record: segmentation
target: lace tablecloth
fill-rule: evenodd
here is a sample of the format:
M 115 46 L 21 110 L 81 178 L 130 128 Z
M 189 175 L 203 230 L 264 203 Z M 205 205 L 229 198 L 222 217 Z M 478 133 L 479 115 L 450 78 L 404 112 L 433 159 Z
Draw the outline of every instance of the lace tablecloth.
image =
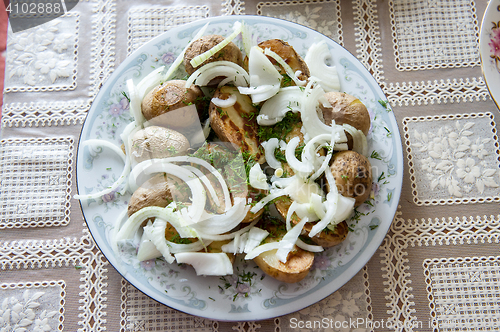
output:
M 319 0 L 261 2 L 251 0 L 171 1 L 83 0 L 66 15 L 36 28 L 8 35 L 0 149 L 0 330 L 5 331 L 224 331 L 290 331 L 300 329 L 315 331 L 500 331 L 500 257 L 498 244 L 500 235 L 500 155 L 496 119 L 500 114 L 489 96 L 481 71 L 478 47 L 480 22 L 487 4 L 486 0 Z M 177 25 L 207 17 L 233 14 L 250 14 L 276 17 L 306 25 L 334 39 L 351 51 L 366 66 L 382 87 L 398 120 L 406 161 L 402 195 L 392 227 L 378 250 L 366 266 L 342 288 L 322 301 L 298 312 L 271 320 L 251 322 L 217 322 L 188 315 L 159 304 L 145 296 L 126 281 L 111 267 L 95 245 L 84 223 L 78 202 L 71 198 L 75 193 L 75 154 L 81 128 L 87 112 L 100 87 L 127 55 L 151 38 Z

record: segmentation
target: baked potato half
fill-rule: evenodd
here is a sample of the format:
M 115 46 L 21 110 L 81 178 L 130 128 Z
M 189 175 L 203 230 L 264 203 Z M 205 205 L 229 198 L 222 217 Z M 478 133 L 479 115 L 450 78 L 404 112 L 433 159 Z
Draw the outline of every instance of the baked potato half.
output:
M 295 283 L 305 278 L 309 272 L 314 262 L 314 253 L 306 251 L 296 246 L 288 255 L 286 263 L 281 262 L 276 255 L 276 250 L 271 250 L 263 253 L 253 259 L 253 260 L 262 270 L 266 274 L 280 281 L 288 283 Z M 271 222 L 268 218 L 261 220 L 262 224 L 258 227 L 268 230 L 270 234 L 264 241 L 266 243 L 278 241 L 285 235 L 286 231 L 284 223 L 280 222 Z
M 266 160 L 260 148 L 260 142 L 258 136 L 258 128 L 257 119 L 258 111 L 252 103 L 251 98 L 246 95 L 240 94 L 236 87 L 228 86 L 224 86 L 216 90 L 214 97 L 224 100 L 228 99 L 231 95 L 236 96 L 237 100 L 233 106 L 223 108 L 217 106 L 212 102 L 209 108 L 209 117 L 212 128 L 217 135 L 219 139 L 225 142 L 229 142 L 240 148 L 243 153 L 249 153 L 258 163 L 262 163 Z

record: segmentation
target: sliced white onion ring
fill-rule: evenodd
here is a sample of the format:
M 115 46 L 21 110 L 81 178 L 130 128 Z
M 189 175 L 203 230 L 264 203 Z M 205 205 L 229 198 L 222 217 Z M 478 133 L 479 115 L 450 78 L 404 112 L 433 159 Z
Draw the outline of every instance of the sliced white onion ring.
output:
M 242 23 L 238 21 L 233 24 L 233 32 L 223 40 L 219 43 L 210 49 L 203 53 L 193 58 L 189 63 L 195 68 L 202 64 L 205 61 L 213 55 L 218 52 L 230 43 L 242 30 Z
M 230 94 L 229 98 L 226 99 L 216 98 L 215 97 L 211 99 L 211 102 L 216 106 L 222 108 L 227 108 L 232 106 L 236 103 L 237 99 L 237 96 L 233 94 Z
M 300 103 L 302 99 L 302 90 L 298 87 L 295 86 L 291 87 L 287 87 L 281 88 L 277 94 L 269 99 L 263 104 L 258 116 L 257 117 L 257 121 L 259 125 L 268 126 L 273 125 L 281 121 L 289 111 L 295 113 L 300 111 Z
M 333 59 L 328 46 L 325 41 L 321 41 L 310 46 L 304 59 L 310 71 L 311 75 L 318 78 L 319 83 L 324 90 L 328 92 L 331 91 L 340 91 L 341 87 L 339 78 L 336 66 L 327 64 L 328 61 Z
M 279 144 L 279 140 L 276 138 L 272 138 L 260 144 L 264 147 L 265 157 L 266 161 L 271 168 L 277 169 L 282 167 L 281 162 L 278 161 L 275 156 L 275 152 L 276 148 L 278 148 Z

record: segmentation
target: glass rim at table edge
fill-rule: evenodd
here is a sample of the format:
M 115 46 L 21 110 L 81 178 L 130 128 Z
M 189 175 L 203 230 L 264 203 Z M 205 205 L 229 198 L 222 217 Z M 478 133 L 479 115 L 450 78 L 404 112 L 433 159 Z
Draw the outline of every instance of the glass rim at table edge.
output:
M 159 303 L 188 314 L 213 320 L 230 322 L 241 321 L 259 321 L 273 318 L 292 313 L 315 304 L 336 291 L 354 277 L 368 262 L 373 256 L 385 237 L 396 214 L 402 189 L 404 167 L 401 137 L 399 131 L 399 126 L 393 111 L 389 116 L 393 130 L 397 130 L 397 135 L 393 135 L 394 145 L 396 158 L 398 162 L 396 172 L 399 176 L 394 180 L 401 185 L 395 187 L 394 195 L 398 200 L 396 208 L 392 209 L 390 221 L 385 221 L 385 227 L 378 227 L 371 240 L 366 242 L 362 248 L 350 262 L 346 264 L 347 268 L 335 279 L 336 286 L 331 282 L 308 296 L 310 297 L 327 287 L 327 292 L 318 299 L 313 302 L 297 306 L 292 310 L 285 309 L 284 306 L 272 309 L 272 314 L 248 318 L 243 315 L 229 319 L 221 316 L 205 315 L 199 310 L 195 311 L 190 306 L 178 307 L 174 301 L 151 290 L 140 283 L 136 284 L 132 280 L 137 280 L 128 271 L 124 270 L 122 262 L 117 261 L 113 253 L 106 255 L 101 245 L 101 234 L 96 232 L 97 228 L 93 222 L 87 220 L 81 200 L 79 203 L 83 218 L 96 245 L 109 262 L 120 275 L 142 293 Z M 86 128 L 92 128 L 87 122 L 88 117 L 95 105 L 99 105 L 106 94 L 100 92 L 110 90 L 120 77 L 121 69 L 127 68 L 136 58 L 140 53 L 142 49 L 161 41 L 165 34 L 178 33 L 184 30 L 201 28 L 205 23 L 221 23 L 250 20 L 262 20 L 269 24 L 280 24 L 300 30 L 304 29 L 318 35 L 341 48 L 351 56 L 355 62 L 361 63 L 351 52 L 332 39 L 309 27 L 282 19 L 252 15 L 230 15 L 205 18 L 200 20 L 175 27 L 153 38 L 133 52 L 119 65 L 107 79 L 100 89 L 88 112 L 80 133 L 76 161 L 76 182 L 77 192 L 80 192 L 78 177 L 79 160 L 81 152 L 80 143 Z M 372 82 L 380 95 L 386 98 L 380 86 L 366 68 L 361 65 Z M 369 254 L 359 255 L 362 253 L 366 253 L 367 249 Z
M 497 97 L 493 94 L 493 90 L 490 86 L 493 82 L 488 83 L 487 74 L 486 75 L 485 65 L 486 63 L 484 59 L 483 48 L 486 48 L 485 43 L 487 43 L 485 38 L 488 37 L 489 39 L 489 35 L 485 35 L 485 24 L 493 22 L 491 19 L 492 13 L 491 15 L 492 9 L 496 6 L 500 6 L 500 0 L 491 0 L 488 4 L 484 12 L 483 17 L 481 24 L 479 36 L 479 53 L 481 65 L 481 71 L 487 88 L 490 96 L 499 111 L 500 111 L 500 93 Z M 500 72 L 496 72 L 499 76 L 498 80 L 500 80 L 500 76 Z M 497 14 L 500 14 L 500 12 L 497 11 Z M 500 15 L 498 20 L 500 22 Z

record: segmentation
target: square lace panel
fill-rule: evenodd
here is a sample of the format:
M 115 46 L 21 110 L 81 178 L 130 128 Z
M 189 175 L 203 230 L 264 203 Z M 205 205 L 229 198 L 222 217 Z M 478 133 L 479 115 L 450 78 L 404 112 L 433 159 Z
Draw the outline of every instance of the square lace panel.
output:
M 0 284 L 0 318 L 0 330 L 5 331 L 63 331 L 65 292 L 65 285 L 64 281 L 45 281 L 43 282 L 36 282 L 12 284 Z
M 480 64 L 478 48 L 479 30 L 475 9 L 474 1 L 466 0 L 393 0 L 390 5 L 396 62 L 396 69 L 401 70 L 421 70 L 425 69 L 476 66 Z
M 259 2 L 257 5 L 257 14 L 272 17 L 283 19 L 309 27 L 329 37 L 342 44 L 342 27 L 340 15 L 340 3 L 335 0 L 321 0 L 317 1 L 293 1 Z
M 500 256 L 492 257 L 453 258 L 435 259 L 426 259 L 423 264 L 426 279 L 428 296 L 435 327 L 440 326 L 440 331 L 498 331 L 498 313 L 500 309 Z
M 0 229 L 7 228 L 38 227 L 68 225 L 70 212 L 71 177 L 73 161 L 73 140 L 70 136 L 65 138 L 15 139 L 0 140 Z
M 170 308 L 155 301 L 145 295 L 125 280 L 122 278 L 122 311 L 121 315 L 122 319 L 121 324 L 122 327 L 121 332 L 155 331 L 169 331 L 210 332 L 214 330 L 214 326 L 217 322 L 200 317 L 189 315 Z
M 135 50 L 151 39 L 174 27 L 208 17 L 209 13 L 209 6 L 175 6 L 177 7 L 153 8 L 133 8 L 129 11 L 128 22 L 129 31 L 128 40 L 128 55 Z
M 403 120 L 408 155 L 414 200 L 417 205 L 454 204 L 499 201 L 500 170 L 498 142 L 493 114 L 489 113 L 482 114 L 472 114 L 411 118 L 407 118 Z
M 499 295 L 499 265 L 498 246 L 500 239 L 500 215 L 495 216 L 459 217 L 416 219 L 402 219 L 399 211 L 380 249 L 380 253 L 387 304 L 387 324 L 398 325 L 397 331 L 498 331 L 500 314 Z M 470 256 L 471 252 L 483 255 Z M 460 320 L 467 316 L 467 321 Z
M 320 331 L 369 331 L 376 327 L 373 320 L 369 284 L 368 268 L 366 266 L 359 272 L 341 288 L 324 299 L 295 313 L 283 316 L 275 319 L 276 331 L 289 332 L 301 330 L 299 327 L 309 330 Z
M 49 91 L 72 90 L 76 88 L 77 70 L 77 53 L 79 26 L 79 13 L 68 13 L 61 17 L 40 26 L 17 33 L 9 31 L 7 48 L 5 82 L 5 92 L 26 91 Z

